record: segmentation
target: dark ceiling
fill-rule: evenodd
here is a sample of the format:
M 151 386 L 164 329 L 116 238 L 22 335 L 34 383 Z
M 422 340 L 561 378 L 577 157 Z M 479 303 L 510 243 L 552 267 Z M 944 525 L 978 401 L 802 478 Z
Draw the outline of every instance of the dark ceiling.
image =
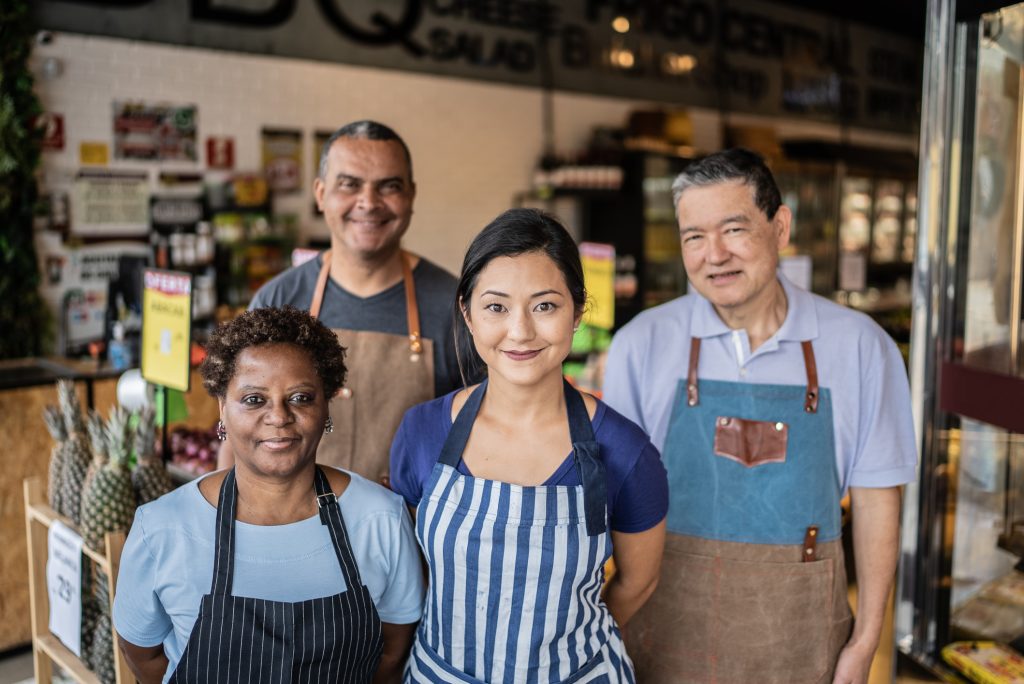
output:
M 923 43 L 927 4 L 925 0 L 772 0 L 772 4 L 787 5 L 835 17 L 840 19 L 862 23 L 873 27 L 890 31 L 919 40 Z

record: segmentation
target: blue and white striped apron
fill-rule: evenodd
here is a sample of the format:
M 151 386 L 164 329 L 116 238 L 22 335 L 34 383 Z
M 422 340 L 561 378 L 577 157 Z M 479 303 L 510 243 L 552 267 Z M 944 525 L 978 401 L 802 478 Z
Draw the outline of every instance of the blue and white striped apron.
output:
M 405 674 L 405 682 L 527 683 L 550 684 L 558 682 L 634 683 L 633 666 L 626 653 L 619 629 L 601 598 L 604 565 L 613 551 L 608 527 L 605 470 L 583 400 L 577 391 L 565 382 L 565 393 L 574 458 L 583 485 L 529 487 L 462 475 L 457 469 L 486 390 L 486 380 L 469 398 L 457 417 L 427 484 L 417 512 L 417 536 L 429 565 L 430 591 Z

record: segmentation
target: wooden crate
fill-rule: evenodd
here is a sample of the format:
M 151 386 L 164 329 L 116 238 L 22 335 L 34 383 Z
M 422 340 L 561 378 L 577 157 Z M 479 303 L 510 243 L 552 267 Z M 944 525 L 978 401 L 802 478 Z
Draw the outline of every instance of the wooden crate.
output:
M 27 530 L 28 548 L 30 611 L 35 677 L 37 684 L 51 684 L 54 663 L 76 681 L 85 684 L 99 684 L 100 680 L 84 663 L 48 631 L 49 617 L 49 603 L 46 585 L 46 564 L 48 556 L 48 529 L 56 519 L 73 528 L 72 521 L 56 513 L 44 500 L 41 479 L 33 477 L 24 480 L 25 521 Z M 83 553 L 108 576 L 111 612 L 122 550 L 125 540 L 125 533 L 106 534 L 104 554 L 83 546 Z M 115 648 L 115 671 L 117 684 L 128 684 L 136 681 L 117 645 L 117 634 L 113 632 Z

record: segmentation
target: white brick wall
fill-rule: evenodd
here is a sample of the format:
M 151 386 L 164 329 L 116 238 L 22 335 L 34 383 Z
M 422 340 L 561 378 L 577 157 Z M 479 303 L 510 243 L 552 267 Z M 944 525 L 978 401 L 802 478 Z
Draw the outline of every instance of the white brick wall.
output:
M 453 271 L 459 269 L 465 245 L 489 220 L 509 206 L 513 195 L 527 187 L 541 148 L 541 95 L 534 89 L 352 66 L 59 33 L 49 45 L 36 47 L 34 63 L 53 56 L 61 61 L 64 73 L 53 79 L 38 77 L 37 88 L 45 109 L 65 116 L 66 142 L 64 151 L 44 153 L 45 183 L 62 186 L 78 166 L 78 148 L 81 141 L 102 141 L 112 145 L 112 101 L 125 99 L 198 105 L 199 164 L 164 163 L 160 169 L 203 169 L 206 137 L 214 135 L 235 137 L 236 170 L 256 170 L 260 163 L 260 131 L 262 127 L 298 128 L 304 131 L 303 155 L 310 155 L 314 130 L 330 130 L 355 119 L 374 118 L 392 126 L 405 138 L 412 152 L 418 189 L 414 220 L 405 244 Z M 559 93 L 555 97 L 556 146 L 565 153 L 582 149 L 595 125 L 621 125 L 629 111 L 646 103 L 620 99 Z M 312 163 L 307 156 L 302 166 L 304 193 L 276 201 L 276 210 L 297 212 L 306 236 L 326 236 L 326 226 L 311 216 Z M 719 113 L 709 110 L 691 110 L 697 147 L 709 151 L 720 146 Z M 111 160 L 111 168 L 154 168 L 155 164 Z M 913 148 L 917 140 L 882 135 L 883 142 Z M 837 128 L 824 125 L 814 127 L 823 137 L 838 138 Z M 869 140 L 873 134 L 854 134 L 852 142 Z M 789 130 L 805 130 L 805 123 L 790 122 Z M 766 124 L 751 116 L 743 120 Z

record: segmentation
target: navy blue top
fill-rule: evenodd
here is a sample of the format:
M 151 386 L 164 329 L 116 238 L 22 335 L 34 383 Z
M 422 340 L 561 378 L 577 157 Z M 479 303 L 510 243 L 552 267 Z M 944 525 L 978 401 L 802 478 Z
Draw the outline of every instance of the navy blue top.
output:
M 607 482 L 606 488 L 612 529 L 619 532 L 636 533 L 652 528 L 664 519 L 668 509 L 667 475 L 658 451 L 640 428 L 599 400 L 592 424 L 595 438 L 600 445 L 600 456 L 604 463 Z M 393 490 L 402 495 L 410 506 L 418 506 L 424 488 L 452 427 L 451 412 L 455 391 L 446 395 L 413 407 L 407 411 L 393 441 L 390 462 L 390 483 Z M 579 473 L 571 452 L 543 485 L 580 486 Z M 472 475 L 464 461 L 459 460 L 458 471 L 466 475 Z

